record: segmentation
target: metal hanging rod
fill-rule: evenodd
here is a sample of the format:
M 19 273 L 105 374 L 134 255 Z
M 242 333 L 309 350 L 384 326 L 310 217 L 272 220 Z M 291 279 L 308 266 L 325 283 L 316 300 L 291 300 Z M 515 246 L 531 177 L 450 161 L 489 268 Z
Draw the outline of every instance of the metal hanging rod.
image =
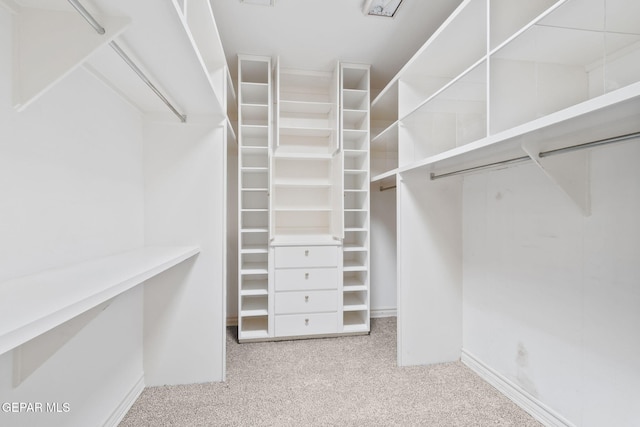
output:
M 381 185 L 379 188 L 379 191 L 385 191 L 393 189 L 397 188 L 396 187 L 396 185 L 393 185 L 385 187 Z
M 126 53 L 122 49 L 115 41 L 110 41 L 109 45 L 141 79 L 183 123 L 186 122 L 187 117 L 176 109 L 171 103 L 149 79 L 144 73 Z M 104 27 L 100 25 L 90 13 L 80 4 L 78 0 L 67 0 L 91 26 L 97 33 L 102 35 L 106 32 Z
M 433 180 L 464 174 L 470 172 L 478 171 L 487 169 L 491 169 L 499 166 L 516 164 L 530 160 L 531 159 L 527 156 L 520 157 L 503 161 L 495 162 L 479 166 L 467 168 L 451 172 L 435 175 L 437 174 L 431 173 L 430 175 L 430 179 Z
M 588 148 L 592 148 L 609 144 L 621 142 L 640 137 L 640 132 L 636 132 L 618 136 L 589 142 L 563 148 L 545 151 L 538 154 L 539 158 L 550 157 L 556 155 L 563 154 Z M 531 160 L 529 156 L 520 157 L 488 164 L 459 170 L 441 174 L 430 173 L 430 179 L 433 180 L 472 172 L 477 171 L 515 164 Z
M 640 137 L 640 132 L 635 132 L 627 134 L 618 136 L 594 141 L 576 145 L 559 149 L 551 150 L 544 152 L 538 153 L 540 158 L 547 157 L 555 155 L 562 154 L 587 148 L 593 148 L 598 146 L 605 145 L 612 143 L 623 142 L 635 138 Z
M 100 25 L 89 12 L 85 9 L 83 5 L 76 0 L 68 0 L 69 2 L 76 10 L 98 33 L 102 35 L 106 32 L 105 28 Z

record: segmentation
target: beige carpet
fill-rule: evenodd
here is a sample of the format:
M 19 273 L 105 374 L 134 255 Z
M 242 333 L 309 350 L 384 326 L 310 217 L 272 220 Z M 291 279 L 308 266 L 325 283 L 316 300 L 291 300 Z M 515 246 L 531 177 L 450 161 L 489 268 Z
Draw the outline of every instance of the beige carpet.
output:
M 120 426 L 505 426 L 541 426 L 536 421 L 459 362 L 419 367 L 396 367 L 396 318 L 372 319 L 372 333 L 368 336 L 362 336 L 296 341 L 237 344 L 234 328 L 229 328 L 227 347 L 227 382 L 179 386 L 154 387 L 145 389 Z

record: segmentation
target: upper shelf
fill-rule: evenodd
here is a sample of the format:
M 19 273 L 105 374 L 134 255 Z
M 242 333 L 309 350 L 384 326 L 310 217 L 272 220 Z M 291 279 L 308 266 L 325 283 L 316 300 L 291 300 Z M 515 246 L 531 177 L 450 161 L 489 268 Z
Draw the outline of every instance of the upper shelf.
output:
M 129 102 L 144 112 L 168 120 L 176 120 L 166 106 L 108 45 L 111 40 L 116 42 L 159 90 L 186 117 L 203 115 L 221 120 L 226 117 L 228 104 L 226 98 L 233 95 L 225 82 L 229 79 L 226 62 L 209 2 L 205 0 L 166 1 L 140 0 L 101 0 L 80 2 L 106 30 L 106 35 L 99 35 L 66 0 L 14 0 L 12 8 L 15 12 L 17 29 L 14 42 L 16 51 L 29 49 L 32 58 L 27 62 L 21 60 L 17 65 L 22 71 L 15 75 L 15 90 L 19 97 L 16 104 L 26 106 L 59 80 L 82 64 L 108 84 Z M 39 89 L 26 91 L 21 88 L 33 86 Z
M 640 3 L 624 0 L 539 0 L 522 5 L 500 0 L 465 0 L 372 104 L 373 127 L 377 124 L 370 147 L 380 155 L 396 149 L 397 163 L 377 161 L 388 168 L 378 168 L 372 180 L 381 180 L 397 172 L 405 174 L 412 172 L 442 174 L 495 163 L 544 152 L 637 132 L 640 128 L 637 117 L 640 109 L 640 24 L 633 17 L 640 13 Z M 484 42 L 472 45 L 465 42 L 471 33 Z M 396 112 L 387 106 L 398 103 Z M 468 28 L 466 33 L 457 31 L 461 26 Z M 450 54 L 443 55 L 446 46 Z
M 480 166 L 495 162 L 502 162 L 526 155 L 523 146 L 534 143 L 538 152 L 545 152 L 615 137 L 640 131 L 640 82 L 573 106 L 476 141 L 420 160 L 400 167 L 395 172 L 400 173 L 431 173 L 444 174 L 452 171 Z M 380 174 L 378 180 L 390 174 Z
M 161 247 L 149 246 L 64 268 L 48 270 L 40 273 L 0 283 L 0 355 L 132 288 L 137 285 L 199 253 L 199 247 Z

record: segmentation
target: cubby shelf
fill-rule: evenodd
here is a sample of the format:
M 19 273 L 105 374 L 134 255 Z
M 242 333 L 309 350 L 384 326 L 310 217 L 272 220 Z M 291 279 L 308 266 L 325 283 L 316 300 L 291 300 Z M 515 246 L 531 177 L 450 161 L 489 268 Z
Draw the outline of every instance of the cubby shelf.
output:
M 174 247 L 148 246 L 118 254 L 84 262 L 71 266 L 48 270 L 40 273 L 7 281 L 0 284 L 0 354 L 4 353 L 144 282 L 154 276 L 200 253 L 199 247 Z
M 343 299 L 342 328 L 344 332 L 367 332 L 369 327 L 369 185 L 370 163 L 369 152 L 370 126 L 369 67 L 357 64 L 341 64 L 341 143 L 344 159 L 343 179 L 344 183 L 344 226 L 345 238 L 343 242 Z
M 269 333 L 269 255 L 268 250 L 270 201 L 269 203 L 270 142 L 272 114 L 270 69 L 272 61 L 268 57 L 248 55 L 239 55 L 238 74 L 240 107 L 239 108 L 239 196 L 238 200 L 239 222 L 238 252 L 239 266 L 238 289 L 238 335 L 240 340 L 266 337 Z

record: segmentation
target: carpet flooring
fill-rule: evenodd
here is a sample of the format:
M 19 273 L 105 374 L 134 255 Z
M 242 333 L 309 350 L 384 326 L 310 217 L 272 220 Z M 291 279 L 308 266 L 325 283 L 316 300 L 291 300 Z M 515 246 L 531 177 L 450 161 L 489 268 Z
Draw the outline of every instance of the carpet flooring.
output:
M 146 388 L 122 421 L 120 426 L 420 426 L 498 426 L 539 427 L 539 423 L 475 374 L 460 362 L 414 367 L 396 367 L 396 318 L 372 319 L 371 335 L 323 339 L 237 344 L 235 328 L 228 328 L 227 347 L 227 382 Z

